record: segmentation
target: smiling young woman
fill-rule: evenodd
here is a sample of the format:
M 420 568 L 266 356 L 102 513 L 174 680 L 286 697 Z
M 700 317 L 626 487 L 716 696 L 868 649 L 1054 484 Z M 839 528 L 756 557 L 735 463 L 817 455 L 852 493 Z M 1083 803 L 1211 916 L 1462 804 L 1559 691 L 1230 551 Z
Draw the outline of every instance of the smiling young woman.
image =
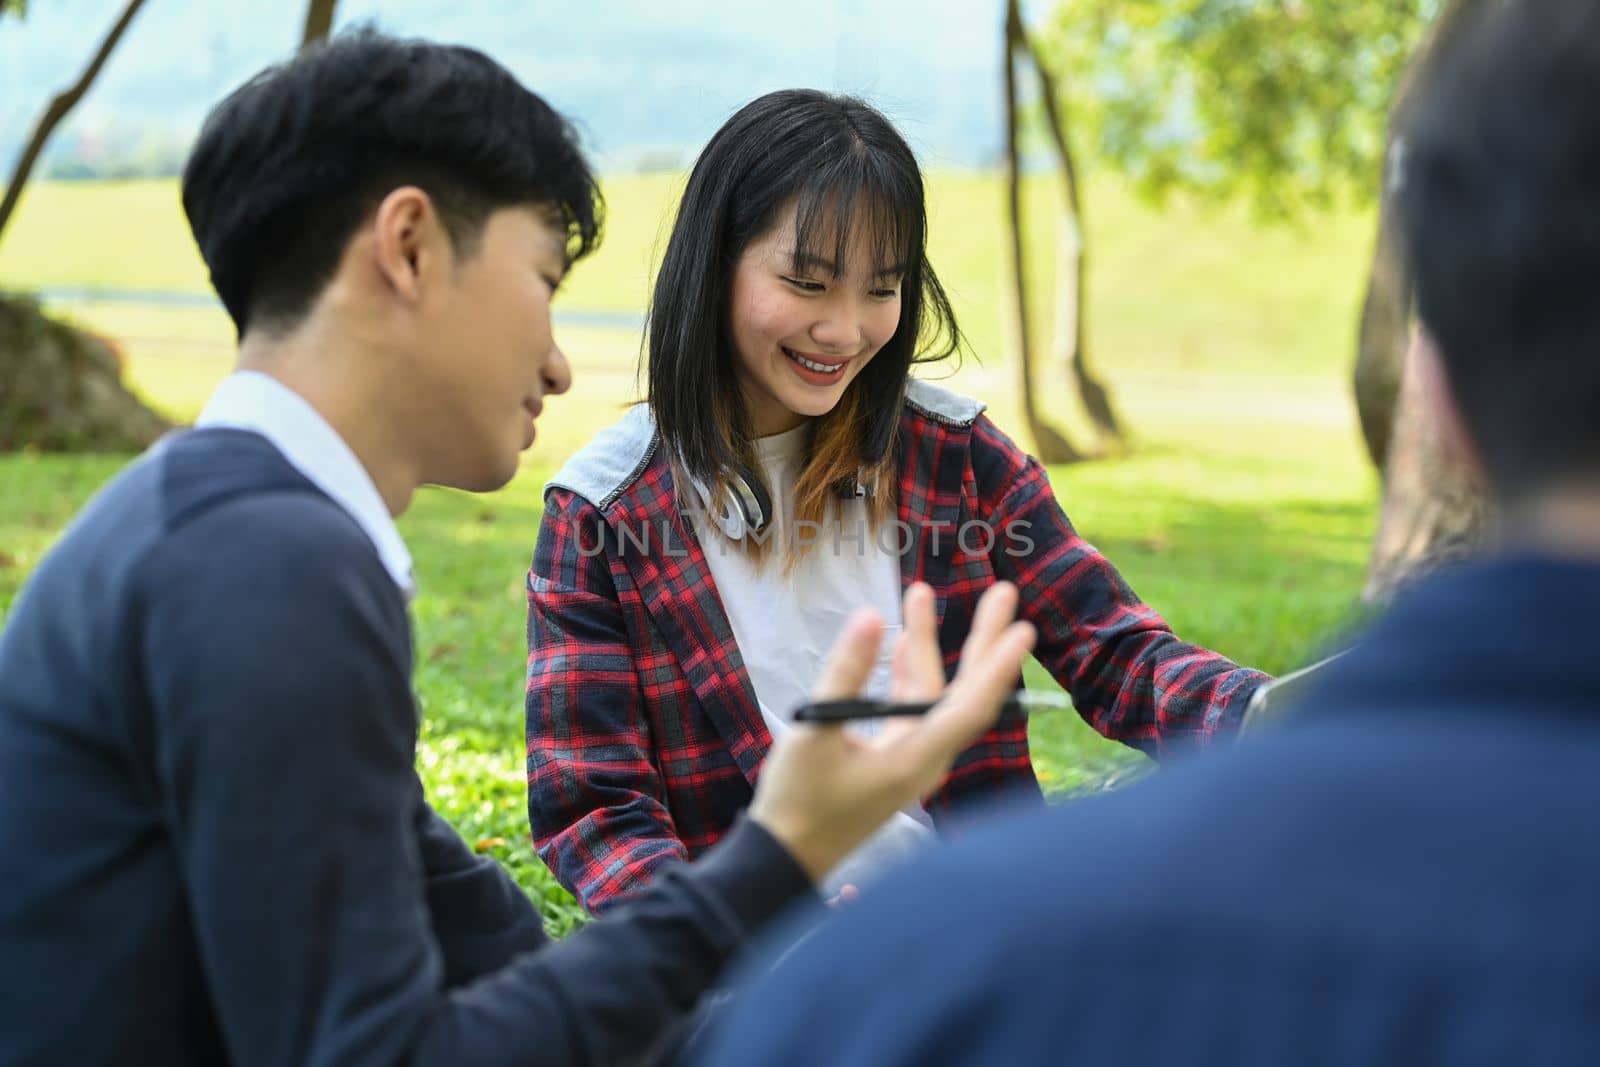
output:
M 902 591 L 918 581 L 934 588 L 945 667 L 952 671 L 980 594 L 1001 579 L 1019 585 L 1022 615 L 1039 628 L 1035 653 L 1098 730 L 1151 753 L 1230 732 L 1265 676 L 1179 640 L 1094 548 L 1078 537 L 1053 496 L 1043 469 L 984 417 L 982 404 L 912 377 L 912 364 L 946 358 L 962 348 L 960 329 L 927 255 L 923 180 L 910 148 L 882 115 L 857 99 L 791 89 L 748 103 L 716 133 L 693 168 L 657 278 L 648 327 L 648 400 L 598 436 L 551 480 L 528 583 L 527 743 L 530 823 L 541 857 L 589 910 L 602 910 L 648 883 L 662 864 L 695 856 L 725 835 L 749 800 L 766 752 L 810 691 L 827 649 L 853 610 L 867 605 L 898 626 Z M 1009 791 L 1039 800 L 1022 718 L 1006 718 L 963 755 L 939 791 L 903 811 L 834 873 L 828 888 L 861 883 L 927 840 L 957 806 Z M 888 662 L 867 694 L 881 696 Z

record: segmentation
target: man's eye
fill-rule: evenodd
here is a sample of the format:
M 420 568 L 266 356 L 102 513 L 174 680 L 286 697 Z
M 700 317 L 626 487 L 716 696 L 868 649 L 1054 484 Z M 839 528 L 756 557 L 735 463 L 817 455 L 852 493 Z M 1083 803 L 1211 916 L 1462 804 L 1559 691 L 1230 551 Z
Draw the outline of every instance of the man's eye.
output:
M 801 291 L 812 293 L 824 291 L 824 286 L 820 283 L 814 282 L 809 280 L 790 277 L 785 277 L 783 280 L 793 287 Z

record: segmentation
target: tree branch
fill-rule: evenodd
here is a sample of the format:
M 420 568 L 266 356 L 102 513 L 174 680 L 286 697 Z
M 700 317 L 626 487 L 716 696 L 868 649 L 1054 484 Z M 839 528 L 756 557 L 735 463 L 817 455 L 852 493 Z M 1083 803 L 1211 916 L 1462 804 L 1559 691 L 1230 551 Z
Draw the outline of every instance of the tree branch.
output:
M 72 86 L 58 94 L 50 103 L 38 122 L 12 173 L 4 199 L 0 204 L 0 236 L 2 236 L 32 170 L 46 142 L 56 127 L 73 109 L 90 88 L 145 0 L 131 0 L 100 45 L 91 62 Z

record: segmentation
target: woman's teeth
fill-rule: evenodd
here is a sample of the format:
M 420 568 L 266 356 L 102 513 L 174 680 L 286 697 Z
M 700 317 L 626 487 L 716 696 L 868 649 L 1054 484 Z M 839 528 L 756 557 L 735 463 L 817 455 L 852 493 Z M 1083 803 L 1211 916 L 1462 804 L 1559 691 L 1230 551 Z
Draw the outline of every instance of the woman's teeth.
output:
M 845 365 L 844 363 L 836 364 L 825 364 L 811 361 L 786 348 L 782 349 L 785 355 L 802 366 L 817 373 L 832 374 L 841 372 Z

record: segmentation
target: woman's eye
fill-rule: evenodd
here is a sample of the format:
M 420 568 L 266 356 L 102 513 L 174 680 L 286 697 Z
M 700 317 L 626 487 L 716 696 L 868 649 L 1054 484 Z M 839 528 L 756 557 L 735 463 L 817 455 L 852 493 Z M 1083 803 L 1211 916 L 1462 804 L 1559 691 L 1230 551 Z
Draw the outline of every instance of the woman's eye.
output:
M 892 299 L 898 295 L 898 290 L 893 288 L 881 289 L 873 290 L 871 295 L 879 299 Z
M 801 291 L 810 293 L 821 292 L 825 289 L 822 284 L 804 279 L 785 277 L 783 280 L 793 287 Z

